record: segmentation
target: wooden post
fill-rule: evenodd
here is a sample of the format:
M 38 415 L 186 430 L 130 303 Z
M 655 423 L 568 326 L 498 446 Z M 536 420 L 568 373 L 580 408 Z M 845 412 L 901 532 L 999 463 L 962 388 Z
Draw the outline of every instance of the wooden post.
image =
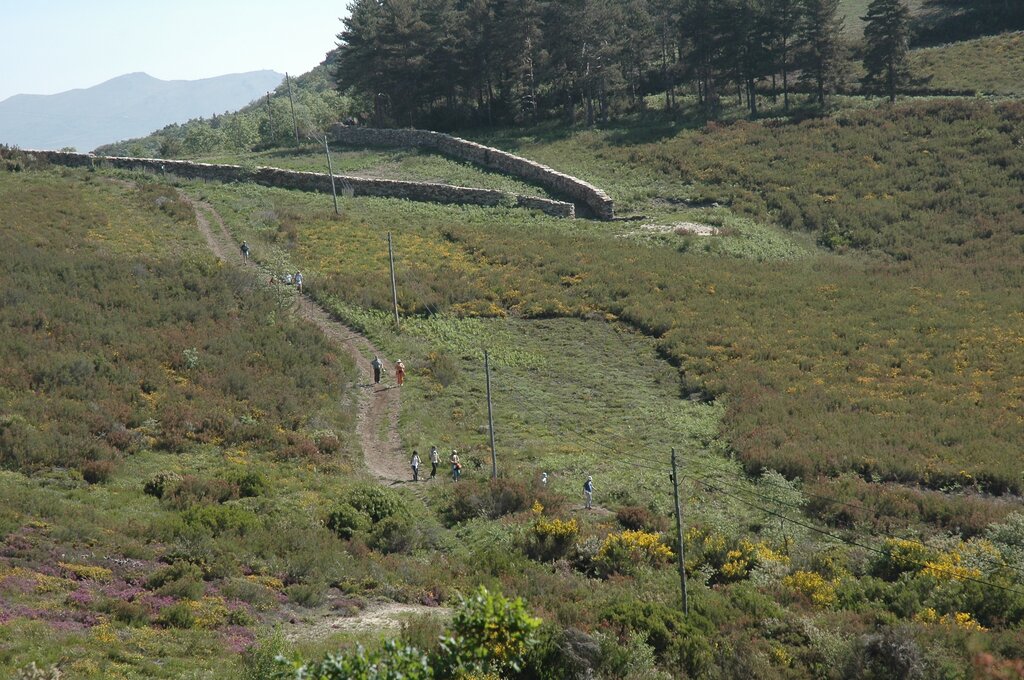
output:
M 672 471 L 672 476 L 675 504 L 675 508 L 677 531 L 677 536 L 679 544 L 679 566 L 684 615 L 688 615 L 688 602 L 687 585 L 685 565 L 685 553 L 681 517 L 681 510 L 678 487 L 678 476 L 676 462 L 676 452 L 674 447 L 671 454 Z
M 495 440 L 493 417 L 490 382 L 489 359 L 488 351 L 485 348 L 484 352 L 485 364 L 486 386 L 488 413 L 491 452 L 492 462 L 492 470 L 491 479 L 497 479 L 497 470 Z
M 393 296 L 393 304 L 396 327 L 399 325 L 399 314 L 397 300 L 397 293 L 395 273 L 393 253 L 391 232 L 388 232 L 388 245 L 390 266 L 391 280 Z
M 332 164 L 330 155 L 327 135 L 325 133 L 324 141 L 327 158 L 328 167 L 330 176 L 334 209 L 336 215 L 340 214 L 339 212 L 335 182 Z
M 296 148 L 299 146 L 299 137 L 297 127 L 297 121 L 295 113 L 293 96 L 290 81 L 290 77 L 286 71 L 286 80 L 293 122 L 293 128 Z

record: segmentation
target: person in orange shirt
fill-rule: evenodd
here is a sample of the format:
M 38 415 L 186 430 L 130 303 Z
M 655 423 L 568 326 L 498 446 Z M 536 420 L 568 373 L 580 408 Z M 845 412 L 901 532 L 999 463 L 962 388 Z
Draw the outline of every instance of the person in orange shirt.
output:
M 405 371 L 405 367 L 403 362 L 399 359 L 395 364 L 395 378 L 398 386 L 400 386 L 404 383 Z

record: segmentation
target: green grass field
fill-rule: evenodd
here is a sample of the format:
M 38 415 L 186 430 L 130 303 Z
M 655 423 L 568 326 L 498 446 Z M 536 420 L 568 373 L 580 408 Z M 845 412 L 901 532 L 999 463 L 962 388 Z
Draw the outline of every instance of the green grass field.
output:
M 1018 96 L 1024 93 L 1024 33 L 1015 32 L 994 36 L 985 37 L 938 47 L 915 50 L 911 53 L 910 67 L 914 78 L 924 80 L 924 87 L 939 90 L 973 90 L 980 94 L 1003 96 Z

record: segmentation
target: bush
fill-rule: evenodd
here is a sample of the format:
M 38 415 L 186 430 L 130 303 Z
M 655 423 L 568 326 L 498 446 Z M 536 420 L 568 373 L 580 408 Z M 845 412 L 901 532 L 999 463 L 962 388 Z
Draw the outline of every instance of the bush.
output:
M 531 507 L 537 497 L 521 481 L 500 478 L 484 482 L 467 480 L 459 483 L 456 487 L 452 498 L 444 513 L 449 522 L 456 523 L 478 517 L 484 517 L 493 520 L 508 514 L 522 511 Z
M 178 486 L 182 480 L 181 475 L 175 472 L 165 471 L 157 474 L 146 482 L 143 489 L 145 494 L 154 496 L 161 499 L 167 491 Z
M 620 533 L 612 533 L 605 538 L 594 559 L 594 565 L 598 573 L 605 577 L 615 574 L 635 574 L 638 568 L 642 566 L 658 567 L 669 562 L 673 556 L 672 551 L 663 543 L 660 535 L 641 531 L 624 530 Z
M 167 501 L 170 506 L 176 509 L 186 509 L 198 504 L 221 503 L 240 497 L 238 486 L 228 481 L 217 479 L 204 479 L 191 475 L 184 475 L 179 483 L 172 487 L 165 487 L 162 498 Z
M 662 516 L 654 514 L 650 509 L 640 506 L 622 506 L 616 512 L 616 518 L 622 527 L 629 530 L 638 531 L 661 532 L 666 530 L 667 520 Z
M 528 538 L 526 549 L 527 555 L 534 559 L 545 561 L 557 560 L 565 556 L 578 537 L 580 529 L 578 521 L 574 518 L 567 521 L 556 518 L 550 520 L 538 515 L 534 520 Z
M 404 500 L 395 492 L 375 484 L 363 484 L 354 488 L 346 494 L 347 503 L 356 510 L 367 516 L 371 522 L 375 523 L 399 513 L 405 513 Z
M 459 370 L 458 365 L 452 357 L 444 352 L 430 352 L 427 357 L 426 370 L 429 375 L 444 387 L 447 387 L 458 379 L 459 375 Z
M 113 473 L 116 466 L 114 461 L 107 459 L 102 460 L 89 460 L 82 462 L 80 467 L 82 474 L 84 480 L 90 484 L 95 484 L 107 481 Z
M 195 617 L 191 608 L 184 602 L 177 602 L 162 609 L 157 619 L 158 623 L 164 626 L 169 627 L 186 629 L 191 628 L 195 625 Z
M 370 544 L 373 548 L 385 553 L 405 553 L 410 552 L 418 546 L 419 542 L 415 527 L 406 514 L 401 514 L 388 517 L 374 524 L 371 533 Z
M 327 517 L 326 526 L 339 537 L 346 540 L 351 539 L 356 531 L 364 529 L 368 526 L 368 517 L 347 502 L 336 507 Z
M 474 594 L 467 598 L 462 598 L 452 620 L 452 637 L 442 642 L 437 671 L 441 677 L 454 677 L 456 669 L 464 672 L 503 675 L 521 668 L 524 660 L 536 642 L 536 631 L 542 623 L 541 619 L 530 616 L 523 601 L 519 598 L 509 600 L 499 593 L 491 593 L 481 585 Z
M 285 589 L 285 593 L 292 602 L 307 607 L 316 607 L 323 603 L 326 596 L 326 588 L 323 583 L 312 582 L 308 583 L 297 583 L 289 586 Z

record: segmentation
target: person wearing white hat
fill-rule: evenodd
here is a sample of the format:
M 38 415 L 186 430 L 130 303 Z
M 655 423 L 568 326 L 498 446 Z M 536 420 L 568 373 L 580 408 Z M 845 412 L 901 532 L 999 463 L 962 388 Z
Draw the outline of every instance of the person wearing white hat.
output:
M 588 476 L 586 481 L 583 486 L 583 493 L 585 500 L 585 509 L 592 509 L 592 503 L 594 487 L 592 476 Z
M 450 462 L 452 466 L 452 477 L 455 482 L 459 481 L 461 474 L 461 463 L 458 455 L 457 450 L 453 449 L 450 458 Z

